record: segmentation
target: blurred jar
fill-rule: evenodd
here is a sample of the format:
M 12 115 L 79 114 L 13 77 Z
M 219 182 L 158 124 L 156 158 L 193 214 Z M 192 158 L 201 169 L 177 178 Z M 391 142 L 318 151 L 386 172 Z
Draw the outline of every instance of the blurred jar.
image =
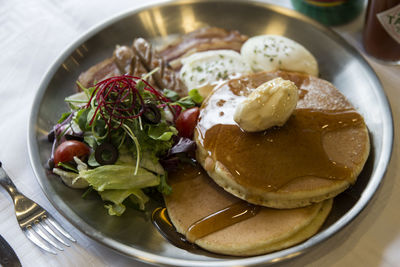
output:
M 400 0 L 370 0 L 368 4 L 364 29 L 363 34 L 363 43 L 365 51 L 370 55 L 378 59 L 395 64 L 400 64 Z
M 364 0 L 291 0 L 293 7 L 298 11 L 328 26 L 334 26 L 347 23 L 356 18 L 362 11 L 363 7 Z

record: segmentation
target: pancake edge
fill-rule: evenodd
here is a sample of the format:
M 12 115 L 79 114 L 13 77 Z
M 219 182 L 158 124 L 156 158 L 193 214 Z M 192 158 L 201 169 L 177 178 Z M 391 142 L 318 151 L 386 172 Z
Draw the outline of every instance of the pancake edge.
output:
M 206 250 L 211 252 L 225 255 L 238 256 L 254 256 L 264 254 L 275 251 L 284 249 L 300 243 L 315 235 L 324 223 L 330 212 L 332 208 L 333 203 L 333 199 L 329 199 L 322 202 L 320 208 L 309 222 L 308 224 L 304 225 L 298 229 L 288 236 L 284 237 L 281 239 L 274 242 L 262 242 L 262 241 L 258 244 L 247 249 L 243 249 L 243 246 L 236 248 L 226 246 L 214 247 L 209 243 L 205 242 L 203 238 L 196 241 L 196 244 Z

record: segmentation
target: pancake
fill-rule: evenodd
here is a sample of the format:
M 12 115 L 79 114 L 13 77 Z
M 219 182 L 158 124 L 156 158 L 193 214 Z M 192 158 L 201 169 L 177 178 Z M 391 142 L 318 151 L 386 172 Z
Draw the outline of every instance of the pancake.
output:
M 228 192 L 248 202 L 259 205 L 280 209 L 302 207 L 331 198 L 342 192 L 355 182 L 365 163 L 369 153 L 369 140 L 368 131 L 363 119 L 341 93 L 329 82 L 309 75 L 292 72 L 276 71 L 278 72 L 262 72 L 231 80 L 217 87 L 203 103 L 195 133 L 195 138 L 197 145 L 197 159 L 214 181 Z M 277 127 L 258 133 L 245 133 L 233 120 L 233 115 L 236 105 L 253 90 L 263 83 L 277 77 L 293 81 L 299 89 L 299 99 L 295 111 L 283 127 Z
M 193 240 L 197 245 L 207 250 L 215 253 L 238 256 L 248 256 L 262 254 L 292 246 L 305 240 L 315 234 L 322 225 L 329 213 L 332 205 L 332 200 L 328 200 L 302 208 L 280 210 L 262 207 L 252 216 L 215 232 L 207 234 L 207 227 L 205 231 L 205 236 Z M 228 193 L 214 183 L 202 169 L 187 164 L 184 169 L 170 174 L 169 179 L 173 193 L 164 197 L 169 216 L 177 231 L 190 239 L 188 230 L 191 225 L 205 217 L 217 212 L 238 202 L 244 202 Z M 217 225 L 218 221 L 213 223 Z

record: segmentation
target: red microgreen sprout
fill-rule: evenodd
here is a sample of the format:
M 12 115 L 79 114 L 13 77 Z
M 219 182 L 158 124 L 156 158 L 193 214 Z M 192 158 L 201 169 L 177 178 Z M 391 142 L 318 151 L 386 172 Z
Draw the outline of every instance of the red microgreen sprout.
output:
M 99 113 L 107 125 L 109 131 L 117 129 L 122 125 L 124 120 L 137 118 L 143 115 L 146 110 L 145 101 L 143 97 L 144 91 L 149 92 L 152 99 L 157 105 L 160 108 L 167 106 L 171 101 L 160 92 L 154 88 L 146 81 L 138 77 L 126 75 L 122 75 L 106 79 L 96 84 L 93 92 L 86 107 L 89 108 L 94 98 L 98 104 L 89 125 L 93 125 L 92 124 Z M 116 126 L 112 124 L 113 120 L 119 122 Z M 176 109 L 174 113 L 180 113 Z

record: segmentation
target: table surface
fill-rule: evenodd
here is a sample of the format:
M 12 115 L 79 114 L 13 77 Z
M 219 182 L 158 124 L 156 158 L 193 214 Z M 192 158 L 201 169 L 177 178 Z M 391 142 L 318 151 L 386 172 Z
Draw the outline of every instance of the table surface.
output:
M 0 49 L 2 53 L 0 60 L 0 93 L 1 105 L 0 158 L 4 167 L 21 191 L 41 204 L 63 224 L 77 239 L 77 243 L 54 256 L 43 252 L 26 239 L 17 225 L 13 207 L 7 194 L 3 189 L 0 195 L 0 233 L 13 247 L 24 266 L 148 266 L 148 265 L 120 255 L 86 237 L 66 221 L 51 205 L 44 195 L 35 178 L 29 162 L 27 147 L 27 128 L 30 108 L 41 79 L 46 71 L 64 49 L 79 36 L 95 25 L 108 18 L 125 10 L 155 2 L 160 0 L 124 0 L 108 1 L 104 0 L 90 1 L 73 0 L 61 1 L 42 0 L 28 1 L 9 0 L 0 2 Z M 314 248 L 308 253 L 276 266 L 400 266 L 400 214 L 398 209 L 400 201 L 400 174 L 397 167 L 400 162 L 399 134 L 400 104 L 400 67 L 380 64 L 365 56 L 378 75 L 391 104 L 394 119 L 395 137 L 392 158 L 382 185 L 367 208 L 346 228 L 324 243 Z M 363 15 L 348 25 L 333 28 L 353 45 L 362 52 L 360 43 Z M 265 0 L 269 2 L 291 8 L 290 0 Z

